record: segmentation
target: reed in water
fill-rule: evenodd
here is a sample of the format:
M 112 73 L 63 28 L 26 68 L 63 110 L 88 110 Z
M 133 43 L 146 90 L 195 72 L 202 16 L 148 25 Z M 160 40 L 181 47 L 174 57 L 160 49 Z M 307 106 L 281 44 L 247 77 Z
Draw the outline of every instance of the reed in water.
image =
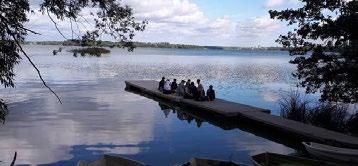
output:
M 329 102 L 319 102 L 315 103 L 309 100 L 295 91 L 296 92 L 291 92 L 281 98 L 280 103 L 279 101 L 280 106 L 281 116 L 285 118 L 309 124 L 327 129 L 349 134 L 356 135 L 358 134 L 358 128 L 356 127 L 358 123 L 358 113 L 351 114 L 346 104 L 335 103 Z

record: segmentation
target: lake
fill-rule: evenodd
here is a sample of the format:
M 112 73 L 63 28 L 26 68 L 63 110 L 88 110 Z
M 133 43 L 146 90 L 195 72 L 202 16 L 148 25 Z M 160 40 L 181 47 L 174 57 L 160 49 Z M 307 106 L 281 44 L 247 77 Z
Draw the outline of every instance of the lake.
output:
M 288 63 L 291 57 L 284 51 L 241 51 L 139 48 L 131 53 L 121 49 L 111 49 L 111 53 L 102 57 L 73 57 L 67 46 L 55 57 L 51 52 L 59 46 L 33 46 L 27 45 L 26 50 L 42 73 L 44 78 L 52 88 L 62 99 L 63 105 L 42 85 L 30 64 L 24 59 L 16 68 L 16 88 L 1 88 L 1 96 L 9 105 L 10 112 L 4 125 L 0 125 L 0 162 L 10 165 L 14 151 L 18 152 L 16 163 L 27 165 L 74 165 L 80 160 L 96 160 L 103 154 L 112 154 L 124 156 L 155 166 L 180 164 L 196 156 L 237 161 L 242 163 L 251 164 L 250 156 L 266 151 L 284 154 L 296 153 L 294 149 L 239 128 L 227 129 L 192 116 L 184 110 L 177 109 L 173 106 L 132 93 L 125 91 L 125 80 L 143 79 L 153 79 L 158 80 L 163 76 L 172 79 L 201 79 L 205 89 L 212 84 L 219 98 L 269 109 L 276 115 L 280 115 L 278 102 L 283 94 L 296 89 L 296 81 L 291 74 L 296 67 Z

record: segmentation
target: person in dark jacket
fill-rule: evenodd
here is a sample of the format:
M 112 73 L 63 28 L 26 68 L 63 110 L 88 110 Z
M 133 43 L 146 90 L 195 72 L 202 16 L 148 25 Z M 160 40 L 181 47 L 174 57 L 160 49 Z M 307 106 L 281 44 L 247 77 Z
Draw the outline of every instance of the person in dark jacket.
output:
M 184 96 L 182 96 L 186 99 L 192 99 L 193 98 L 193 94 L 191 92 L 191 84 L 190 86 L 189 82 L 186 82 L 185 86 L 184 87 Z
M 159 83 L 158 90 L 162 92 L 163 92 L 165 81 L 165 77 L 162 77 L 162 79 Z
M 212 85 L 210 85 L 208 90 L 207 91 L 207 96 L 209 101 L 214 101 L 215 99 L 215 90 L 214 90 Z
M 172 93 L 175 93 L 178 86 L 178 85 L 176 81 L 178 80 L 174 79 L 173 78 L 173 82 L 171 84 L 171 89 Z
M 190 92 L 193 96 L 193 99 L 197 100 L 198 98 L 198 92 L 197 87 L 196 87 L 194 82 L 191 82 L 190 87 Z

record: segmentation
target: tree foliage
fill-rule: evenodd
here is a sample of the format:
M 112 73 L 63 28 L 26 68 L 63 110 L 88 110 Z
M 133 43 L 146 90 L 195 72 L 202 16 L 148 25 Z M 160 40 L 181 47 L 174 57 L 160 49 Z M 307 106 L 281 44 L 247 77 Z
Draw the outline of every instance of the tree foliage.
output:
M 40 6 L 36 8 L 31 7 L 28 0 L 0 0 L 0 35 L 1 39 L 0 44 L 0 83 L 6 87 L 14 87 L 14 67 L 21 59 L 20 54 L 23 54 L 36 70 L 44 85 L 58 97 L 51 89 L 42 78 L 41 74 L 24 50 L 22 49 L 21 45 L 24 41 L 25 37 L 30 33 L 41 35 L 33 30 L 26 28 L 24 23 L 28 22 L 28 15 L 35 10 L 40 10 L 42 14 L 47 15 L 62 36 L 67 39 L 67 37 L 60 31 L 54 18 L 63 21 L 68 21 L 71 25 L 79 22 L 79 18 L 83 17 L 80 12 L 87 8 L 95 9 L 98 12 L 92 12 L 91 14 L 94 24 L 91 30 L 87 30 L 84 34 L 77 34 L 83 43 L 94 42 L 104 34 L 106 34 L 112 37 L 117 41 L 123 43 L 122 47 L 126 47 L 131 51 L 134 47 L 132 40 L 136 31 L 142 31 L 145 29 L 146 21 L 139 22 L 134 18 L 132 9 L 128 6 L 120 4 L 120 1 L 112 0 L 42 0 Z M 3 102 L 1 100 L 0 105 L 2 106 Z
M 350 103 L 354 103 L 358 102 L 358 66 L 357 62 L 358 58 L 358 3 L 356 0 L 352 1 L 340 0 L 300 0 L 302 3 L 302 7 L 295 9 L 288 9 L 280 11 L 272 10 L 269 11 L 271 18 L 287 21 L 289 26 L 298 26 L 294 30 L 289 32 L 285 35 L 281 35 L 277 41 L 285 47 L 290 48 L 290 54 L 296 57 L 289 62 L 298 66 L 294 76 L 301 80 L 300 85 L 306 88 L 306 93 L 312 93 L 321 92 L 321 101 L 330 101 Z
M 5 122 L 5 118 L 8 113 L 7 105 L 4 103 L 2 99 L 0 99 L 0 122 L 4 123 Z

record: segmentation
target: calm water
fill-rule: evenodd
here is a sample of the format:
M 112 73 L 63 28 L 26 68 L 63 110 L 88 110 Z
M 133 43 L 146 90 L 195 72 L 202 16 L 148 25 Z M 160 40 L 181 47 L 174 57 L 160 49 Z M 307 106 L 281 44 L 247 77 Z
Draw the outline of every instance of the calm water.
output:
M 295 89 L 295 81 L 291 76 L 294 66 L 287 63 L 290 58 L 286 52 L 276 51 L 237 51 L 154 49 L 136 49 L 134 53 L 129 53 L 124 50 L 112 49 L 111 54 L 103 57 L 74 57 L 66 49 L 56 56 L 52 56 L 52 51 L 57 46 L 25 46 L 28 52 L 42 72 L 45 79 L 63 100 L 62 106 L 57 100 L 39 81 L 33 69 L 25 60 L 17 67 L 16 88 L 1 89 L 1 98 L 5 98 L 11 111 L 4 125 L 0 125 L 0 161 L 10 162 L 14 151 L 18 152 L 17 164 L 42 165 L 75 165 L 78 160 L 94 160 L 103 154 L 115 154 L 129 157 L 151 165 L 171 165 L 184 162 L 195 156 L 223 159 L 229 159 L 240 162 L 250 164 L 250 156 L 258 153 L 267 151 L 285 154 L 294 153 L 295 150 L 248 132 L 243 131 L 239 128 L 228 130 L 191 116 L 190 115 L 166 106 L 153 100 L 124 90 L 125 86 L 124 81 L 134 79 L 159 79 L 163 76 L 180 79 L 202 79 L 206 89 L 210 83 L 215 87 L 218 97 L 224 99 L 270 109 L 277 116 L 279 107 L 277 103 L 282 93 Z

